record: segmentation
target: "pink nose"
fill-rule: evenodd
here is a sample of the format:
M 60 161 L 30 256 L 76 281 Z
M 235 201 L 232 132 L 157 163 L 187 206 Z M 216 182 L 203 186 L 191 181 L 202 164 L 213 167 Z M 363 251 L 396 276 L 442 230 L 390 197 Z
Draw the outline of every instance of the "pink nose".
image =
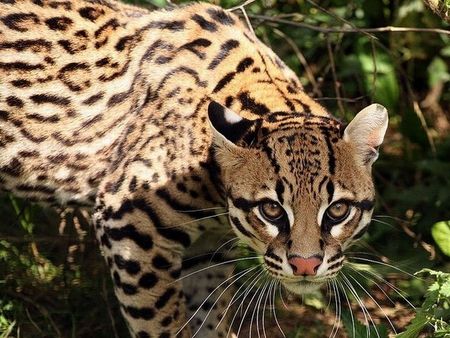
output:
M 290 258 L 289 257 L 288 261 L 291 266 L 293 270 L 294 275 L 299 276 L 312 276 L 316 275 L 317 270 L 322 262 L 322 258 L 318 256 L 313 256 L 308 258 L 304 258 L 299 256 L 294 256 Z

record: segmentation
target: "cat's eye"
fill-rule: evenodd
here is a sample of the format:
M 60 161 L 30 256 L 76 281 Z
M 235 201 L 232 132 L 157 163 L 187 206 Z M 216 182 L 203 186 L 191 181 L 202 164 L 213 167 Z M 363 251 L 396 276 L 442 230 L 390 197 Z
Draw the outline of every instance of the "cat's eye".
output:
M 332 222 L 336 223 L 341 221 L 345 219 L 348 215 L 350 210 L 350 206 L 348 202 L 344 201 L 337 201 L 330 205 L 326 211 L 326 215 Z
M 285 214 L 285 212 L 283 208 L 279 203 L 272 201 L 266 201 L 268 202 L 264 202 L 259 205 L 259 210 L 262 216 L 267 220 L 271 222 L 275 222 L 281 220 Z

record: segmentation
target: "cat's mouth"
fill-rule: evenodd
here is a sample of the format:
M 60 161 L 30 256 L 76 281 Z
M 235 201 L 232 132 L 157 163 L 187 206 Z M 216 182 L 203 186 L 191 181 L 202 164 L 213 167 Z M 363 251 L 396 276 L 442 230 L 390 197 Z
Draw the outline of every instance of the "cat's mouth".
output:
M 287 290 L 291 291 L 292 293 L 299 294 L 304 294 L 311 293 L 319 289 L 326 281 L 327 280 L 321 279 L 316 281 L 312 280 L 284 281 L 283 280 L 283 284 Z

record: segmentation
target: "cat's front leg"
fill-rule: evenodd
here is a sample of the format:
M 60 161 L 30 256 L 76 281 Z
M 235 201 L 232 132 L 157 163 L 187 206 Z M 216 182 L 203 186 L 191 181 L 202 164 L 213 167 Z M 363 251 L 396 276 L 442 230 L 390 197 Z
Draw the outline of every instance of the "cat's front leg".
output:
M 115 286 L 115 292 L 120 304 L 122 312 L 128 324 L 132 337 L 140 338 L 155 337 L 163 338 L 176 337 L 190 337 L 189 327 L 185 328 L 182 332 L 177 333 L 186 321 L 185 308 L 185 302 L 181 281 L 177 281 L 180 275 L 183 247 L 189 243 L 189 235 L 181 230 L 164 224 L 161 213 L 156 210 L 144 195 L 134 194 L 126 196 L 122 196 L 113 191 L 104 191 L 97 197 L 97 204 L 93 218 L 99 242 L 105 258 L 109 266 Z

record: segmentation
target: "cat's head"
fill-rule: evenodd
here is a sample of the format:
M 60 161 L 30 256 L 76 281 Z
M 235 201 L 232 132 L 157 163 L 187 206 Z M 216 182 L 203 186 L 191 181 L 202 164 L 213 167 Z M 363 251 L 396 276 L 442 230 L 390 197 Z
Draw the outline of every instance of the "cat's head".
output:
M 378 148 L 382 143 L 388 122 L 387 110 L 379 104 L 373 104 L 362 110 L 346 127 L 332 117 L 317 116 L 304 114 L 273 112 L 263 119 L 249 120 L 213 101 L 209 106 L 208 114 L 212 128 L 216 159 L 220 168 L 227 195 L 230 222 L 236 234 L 258 253 L 264 256 L 264 266 L 271 275 L 281 280 L 288 289 L 296 293 L 304 293 L 316 289 L 325 281 L 336 276 L 344 262 L 343 252 L 352 242 L 362 236 L 370 223 L 375 194 L 370 168 L 378 155 Z

